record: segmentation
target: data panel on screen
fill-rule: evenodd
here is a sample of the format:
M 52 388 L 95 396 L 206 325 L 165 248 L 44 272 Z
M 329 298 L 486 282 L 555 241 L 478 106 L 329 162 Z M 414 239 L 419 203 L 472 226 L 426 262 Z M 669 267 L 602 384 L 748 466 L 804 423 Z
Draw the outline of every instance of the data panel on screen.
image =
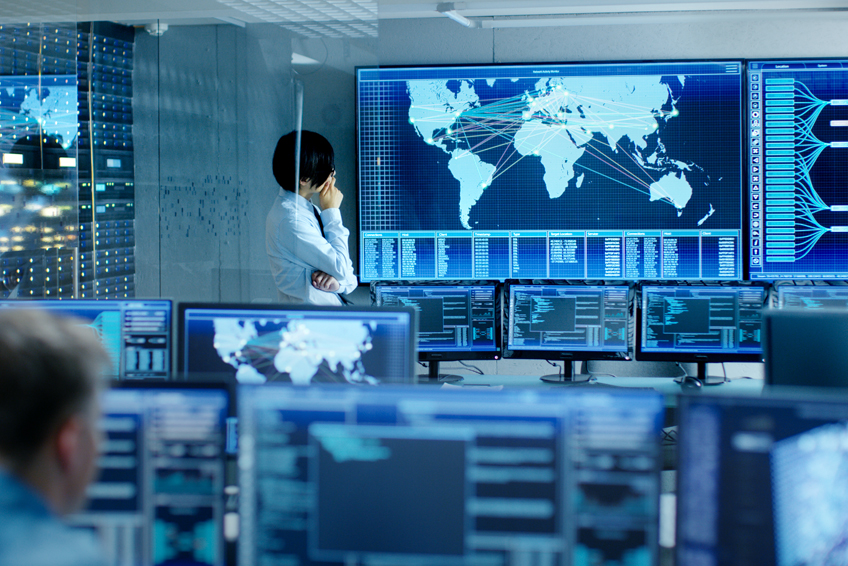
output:
M 749 274 L 752 279 L 848 279 L 848 179 L 845 175 L 845 157 L 848 153 L 848 61 L 797 61 L 755 61 L 748 64 L 748 102 L 750 117 L 749 140 L 750 193 L 749 212 L 751 225 Z
M 362 69 L 357 70 L 360 250 L 361 280 L 492 279 L 742 279 L 742 62 L 666 62 L 658 63 L 472 66 Z
M 509 285 L 509 309 L 507 325 L 506 357 L 535 357 L 557 359 L 564 356 L 577 359 L 591 353 L 613 357 L 624 356 L 630 351 L 629 328 L 630 295 L 628 286 L 528 285 Z
M 171 373 L 171 328 L 172 302 L 168 300 L 121 299 L 111 300 L 37 300 L 10 300 L 0 300 L 0 308 L 39 308 L 61 316 L 72 316 L 88 322 L 88 326 L 100 339 L 111 360 L 110 377 L 122 379 L 168 379 Z
M 101 422 L 104 435 L 98 477 L 88 490 L 89 500 L 86 509 L 70 518 L 71 525 L 95 530 L 103 544 L 106 565 L 115 566 L 144 564 L 154 566 L 181 564 L 221 566 L 225 563 L 223 533 L 225 469 L 224 438 L 229 399 L 224 389 L 170 389 L 117 389 L 106 392 L 102 399 L 103 416 Z
M 405 382 L 412 379 L 415 360 L 415 311 L 406 308 L 278 306 L 202 303 L 180 303 L 179 308 L 179 334 L 180 346 L 178 370 L 191 378 L 218 377 L 234 378 L 240 383 L 261 383 L 277 381 L 305 385 L 319 382 L 369 384 L 388 382 Z
M 378 285 L 375 292 L 377 306 L 404 306 L 414 308 L 418 313 L 418 350 L 421 357 L 426 358 L 429 353 L 440 353 L 446 356 L 453 354 L 463 359 L 476 356 L 492 358 L 500 352 L 499 332 L 500 320 L 500 306 L 497 296 L 498 288 L 494 285 L 423 285 L 401 286 Z
M 402 564 L 440 566 L 505 565 L 529 563 L 562 566 L 581 564 L 653 564 L 657 561 L 659 437 L 663 416 L 662 396 L 650 391 L 506 392 L 435 391 L 428 388 L 282 388 L 239 388 L 241 467 L 239 563 L 246 564 Z
M 642 306 L 638 356 L 648 360 L 652 356 L 663 356 L 681 361 L 689 361 L 691 356 L 724 356 L 728 358 L 751 356 L 755 358 L 762 355 L 762 312 L 764 304 L 764 288 L 758 286 L 740 287 L 678 286 L 644 286 L 642 290 Z
M 832 286 L 791 286 L 787 287 L 779 286 L 778 291 L 778 308 L 826 309 L 831 308 L 844 310 L 848 309 L 848 287 Z
M 844 447 L 848 441 L 848 401 L 843 394 L 831 393 L 825 398 L 794 391 L 791 397 L 749 397 L 743 398 L 684 396 L 681 400 L 679 428 L 679 465 L 677 489 L 677 564 L 713 564 L 719 566 L 827 564 L 845 563 L 845 525 L 848 520 L 848 492 L 842 471 L 848 463 Z

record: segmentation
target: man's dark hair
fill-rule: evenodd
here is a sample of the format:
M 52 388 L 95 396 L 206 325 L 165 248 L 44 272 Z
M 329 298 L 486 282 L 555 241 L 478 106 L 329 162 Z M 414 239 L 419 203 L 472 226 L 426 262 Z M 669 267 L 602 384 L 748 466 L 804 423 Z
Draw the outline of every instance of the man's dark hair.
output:
M 94 398 L 99 387 L 100 375 L 109 360 L 96 334 L 79 319 L 61 318 L 33 308 L 16 308 L 0 311 L 0 455 L 16 466 L 26 466 L 63 421 L 72 415 L 85 409 Z
M 308 180 L 315 184 L 321 184 L 331 175 L 335 168 L 333 148 L 327 139 L 318 133 L 301 130 L 300 180 Z M 279 185 L 287 191 L 298 192 L 298 184 L 295 179 L 296 130 L 281 137 L 278 142 L 273 157 L 273 173 Z

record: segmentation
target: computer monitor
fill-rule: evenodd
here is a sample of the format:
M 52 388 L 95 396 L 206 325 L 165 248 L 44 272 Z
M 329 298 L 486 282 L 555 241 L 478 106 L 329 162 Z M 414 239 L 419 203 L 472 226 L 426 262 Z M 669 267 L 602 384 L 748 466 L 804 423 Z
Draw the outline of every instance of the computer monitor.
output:
M 776 287 L 778 292 L 778 308 L 829 309 L 848 309 L 848 286 L 833 286 L 807 285 L 803 286 L 788 285 Z
M 374 301 L 377 306 L 410 306 L 418 312 L 418 360 L 430 362 L 428 379 L 455 380 L 458 376 L 439 375 L 439 362 L 455 360 L 495 360 L 501 358 L 501 295 L 499 286 L 493 283 L 464 285 L 432 284 L 421 283 L 412 285 L 374 285 Z
M 724 378 L 715 378 L 706 375 L 706 362 L 762 361 L 762 342 L 761 333 L 765 296 L 764 287 L 757 285 L 713 286 L 660 286 L 646 285 L 641 288 L 641 309 L 639 317 L 636 358 L 640 360 L 659 361 L 696 362 L 698 366 L 697 378 L 706 383 L 723 382 Z
M 657 561 L 659 478 L 662 457 L 659 442 L 664 406 L 663 397 L 654 391 L 623 390 L 517 391 L 441 390 L 417 387 L 349 388 L 267 386 L 238 388 L 241 438 L 239 564 L 388 564 L 437 565 L 522 564 L 651 564 Z
M 189 379 L 223 377 L 243 383 L 263 383 L 269 381 L 281 381 L 304 385 L 321 382 L 371 384 L 412 381 L 415 367 L 417 314 L 411 307 L 380 308 L 357 306 L 327 307 L 299 305 L 194 303 L 180 303 L 178 307 L 178 333 L 179 339 L 178 370 Z
M 751 222 L 749 271 L 751 279 L 848 279 L 848 265 L 844 260 L 848 244 L 848 222 L 843 218 L 848 205 L 845 199 L 848 184 L 844 172 L 844 150 L 848 143 L 843 131 L 846 120 L 843 101 L 848 99 L 848 60 L 773 60 L 748 62 L 748 106 L 751 119 L 749 134 L 750 199 L 748 208 Z
M 102 544 L 107 566 L 141 565 L 162 566 L 177 564 L 224 566 L 225 457 L 224 453 L 225 423 L 229 406 L 229 397 L 225 388 L 174 386 L 172 381 L 157 388 L 123 388 L 106 391 L 101 399 L 103 440 L 99 460 L 99 476 L 88 490 L 89 501 L 86 509 L 68 518 L 71 525 L 94 530 Z
M 848 310 L 843 306 L 836 309 L 792 309 L 770 310 L 765 313 L 763 332 L 764 336 L 765 380 L 768 385 L 793 386 L 848 387 Z
M 60 316 L 73 316 L 86 321 L 102 342 L 111 359 L 109 377 L 120 379 L 154 379 L 163 380 L 171 377 L 172 341 L 171 337 L 172 317 L 172 301 L 168 299 L 112 299 L 104 300 L 82 299 L 5 299 L 0 301 L 0 308 L 38 308 Z
M 845 525 L 848 520 L 845 480 L 848 401 L 844 395 L 831 393 L 826 397 L 794 391 L 790 394 L 741 397 L 684 394 L 679 401 L 676 564 L 720 564 L 725 566 L 762 565 L 836 564 L 844 562 Z
M 359 68 L 356 73 L 359 237 L 359 272 L 362 281 L 409 280 L 535 280 L 742 280 L 743 174 L 743 66 L 741 61 L 668 61 L 662 62 L 585 63 L 521 65 L 517 64 Z
M 548 284 L 510 284 L 508 288 L 508 313 L 505 320 L 506 330 L 505 358 L 525 358 L 563 361 L 563 375 L 543 376 L 544 381 L 585 381 L 589 376 L 573 373 L 574 360 L 612 359 L 627 360 L 632 349 L 631 288 L 624 285 L 595 286 Z

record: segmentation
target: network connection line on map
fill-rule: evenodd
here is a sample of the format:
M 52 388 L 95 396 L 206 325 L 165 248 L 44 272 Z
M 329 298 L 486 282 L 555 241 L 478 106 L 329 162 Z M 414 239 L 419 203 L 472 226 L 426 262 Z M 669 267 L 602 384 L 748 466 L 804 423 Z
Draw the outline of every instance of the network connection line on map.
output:
M 463 140 L 468 149 L 455 155 L 458 159 L 485 146 L 488 150 L 502 149 L 503 153 L 494 165 L 497 172 L 482 184 L 484 188 L 506 173 L 524 157 L 531 155 L 539 156 L 544 153 L 555 155 L 546 149 L 560 136 L 567 136 L 573 145 L 586 148 L 588 153 L 620 173 L 622 177 L 611 177 L 592 170 L 592 172 L 647 195 L 651 195 L 650 184 L 596 151 L 591 130 L 612 130 L 618 127 L 641 127 L 649 134 L 658 128 L 657 120 L 679 115 L 677 109 L 664 111 L 631 104 L 575 95 L 557 86 L 520 95 L 460 112 L 448 111 L 438 105 L 425 106 L 417 105 L 416 109 L 426 109 L 433 113 L 429 119 L 443 120 L 452 117 L 456 119 L 443 133 L 425 141 L 435 145 L 458 138 Z M 513 142 L 516 133 L 527 121 L 538 120 L 549 126 L 533 151 L 517 160 L 512 160 L 515 153 Z M 586 118 L 573 125 L 569 123 L 569 114 L 564 109 L 569 104 L 580 106 Z M 636 167 L 650 176 L 638 159 L 629 156 Z M 596 105 L 609 111 L 604 113 L 592 110 Z M 665 204 L 673 205 L 670 197 L 661 199 Z M 616 141 L 615 150 L 624 150 Z M 418 120 L 413 118 L 409 120 L 413 124 Z M 503 140 L 493 145 L 495 139 Z M 623 180 L 630 179 L 632 184 Z
M 482 101 L 472 81 L 462 81 L 448 88 L 447 82 L 436 80 L 409 81 L 406 86 L 410 101 L 408 121 L 426 144 L 438 148 L 450 157 L 446 168 L 459 183 L 459 220 L 463 227 L 471 229 L 471 210 L 494 182 L 522 163 L 525 157 L 537 157 L 544 171 L 543 182 L 551 199 L 558 199 L 571 185 L 581 186 L 587 174 L 605 179 L 648 196 L 650 202 L 658 201 L 674 206 L 679 217 L 694 193 L 687 177 L 692 165 L 669 159 L 661 142 L 646 160 L 644 153 L 664 122 L 679 115 L 670 86 L 657 77 L 623 77 L 619 82 L 583 81 L 578 92 L 570 91 L 559 77 L 538 79 L 533 89 L 491 102 Z M 585 154 L 597 159 L 602 173 L 582 163 L 576 167 Z

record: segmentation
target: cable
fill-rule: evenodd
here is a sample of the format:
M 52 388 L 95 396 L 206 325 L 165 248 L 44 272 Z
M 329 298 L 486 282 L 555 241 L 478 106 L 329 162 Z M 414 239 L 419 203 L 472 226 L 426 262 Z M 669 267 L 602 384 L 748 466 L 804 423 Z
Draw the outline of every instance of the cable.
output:
M 459 360 L 460 365 L 469 369 L 471 369 L 478 373 L 480 375 L 485 375 L 484 372 L 477 367 L 469 364 L 461 360 Z

